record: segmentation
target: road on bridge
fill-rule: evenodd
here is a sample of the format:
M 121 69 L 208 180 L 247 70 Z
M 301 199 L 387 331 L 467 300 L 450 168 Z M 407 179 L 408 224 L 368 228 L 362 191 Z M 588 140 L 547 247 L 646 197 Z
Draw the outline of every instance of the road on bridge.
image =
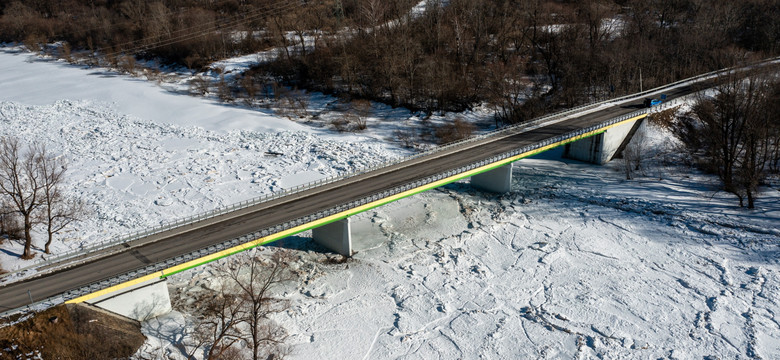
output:
M 456 147 L 301 192 L 192 224 L 151 236 L 140 241 L 143 245 L 130 247 L 121 252 L 73 267 L 51 273 L 44 276 L 0 287 L 0 312 L 20 308 L 30 304 L 30 294 L 36 301 L 60 295 L 70 290 L 77 289 L 100 280 L 124 274 L 143 267 L 227 241 L 355 200 L 417 180 L 470 164 L 560 135 L 597 124 L 642 109 L 642 98 L 637 100 L 562 121 L 533 130 L 516 134 L 497 136 L 463 144 Z M 669 100 L 696 92 L 692 86 L 684 86 L 666 92 Z

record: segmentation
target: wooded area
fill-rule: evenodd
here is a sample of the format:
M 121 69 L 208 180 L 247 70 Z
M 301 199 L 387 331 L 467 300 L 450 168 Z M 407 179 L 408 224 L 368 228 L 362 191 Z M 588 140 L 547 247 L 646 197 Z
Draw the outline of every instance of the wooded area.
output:
M 777 0 L 714 1 L 706 0 L 597 0 L 575 1 L 551 0 L 430 0 L 424 12 L 410 13 L 417 0 L 335 0 L 288 2 L 273 0 L 165 0 L 150 2 L 139 0 L 110 1 L 106 0 L 42 0 L 20 1 L 0 0 L 0 41 L 24 41 L 26 45 L 63 41 L 63 56 L 81 48 L 106 57 L 112 63 L 133 62 L 135 58 L 153 58 L 198 69 L 218 59 L 277 47 L 281 54 L 275 62 L 260 65 L 231 86 L 241 96 L 262 96 L 256 89 L 274 83 L 380 101 L 427 112 L 466 109 L 482 102 L 494 107 L 499 118 L 508 123 L 520 122 L 555 108 L 565 107 L 635 92 L 697 74 L 776 54 L 780 37 L 779 5 Z
M 780 28 L 778 1 L 751 0 L 738 2 L 685 0 L 567 1 L 452 0 L 447 2 L 430 1 L 426 12 L 418 17 L 401 16 L 398 22 L 369 21 L 370 27 L 322 38 L 315 50 L 282 57 L 261 69 L 282 76 L 288 82 L 304 88 L 346 94 L 429 112 L 441 110 L 459 111 L 480 103 L 492 104 L 501 119 L 509 123 L 521 122 L 555 108 L 563 108 L 636 92 L 709 71 L 777 53 Z M 387 18 L 386 2 L 366 0 L 361 15 L 366 19 Z

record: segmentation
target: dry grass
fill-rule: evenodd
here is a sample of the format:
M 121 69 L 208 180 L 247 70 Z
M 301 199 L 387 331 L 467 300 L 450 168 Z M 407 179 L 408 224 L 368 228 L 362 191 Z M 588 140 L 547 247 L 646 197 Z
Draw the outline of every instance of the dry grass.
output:
M 0 329 L 0 358 L 27 358 L 28 354 L 36 353 L 45 359 L 93 359 L 126 358 L 132 355 L 145 342 L 145 337 L 140 331 L 140 323 L 91 306 L 80 305 L 61 305 L 48 309 L 21 323 Z
M 679 110 L 680 106 L 676 106 L 650 115 L 649 119 L 651 123 L 661 127 L 665 129 L 672 129 L 674 125 L 675 120 L 677 111 Z

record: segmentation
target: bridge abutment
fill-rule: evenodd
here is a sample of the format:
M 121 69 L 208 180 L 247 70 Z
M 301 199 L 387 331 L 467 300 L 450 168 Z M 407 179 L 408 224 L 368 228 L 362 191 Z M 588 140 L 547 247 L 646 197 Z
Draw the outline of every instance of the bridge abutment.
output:
M 608 129 L 602 133 L 564 145 L 564 157 L 597 164 L 602 165 L 612 160 L 615 156 L 620 154 L 630 141 L 632 137 L 642 123 L 643 118 L 624 123 Z
M 471 177 L 470 182 L 472 186 L 481 190 L 497 193 L 505 193 L 511 191 L 512 169 L 512 163 L 478 174 Z
M 346 218 L 312 229 L 312 236 L 314 241 L 323 246 L 333 251 L 345 256 L 352 256 L 352 245 L 350 219 Z
M 172 310 L 166 279 L 153 279 L 104 295 L 85 301 L 90 304 L 123 316 L 140 321 L 144 321 L 162 315 L 166 314 Z

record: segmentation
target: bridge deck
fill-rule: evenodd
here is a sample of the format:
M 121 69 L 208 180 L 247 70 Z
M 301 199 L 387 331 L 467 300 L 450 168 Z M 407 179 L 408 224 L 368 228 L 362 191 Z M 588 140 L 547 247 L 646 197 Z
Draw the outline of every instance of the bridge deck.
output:
M 610 119 L 625 115 L 642 108 L 642 99 L 630 103 L 562 121 L 538 129 L 503 137 L 485 139 L 458 147 L 353 177 L 210 219 L 191 225 L 154 235 L 144 240 L 145 244 L 119 253 L 33 279 L 0 287 L 0 312 L 22 307 L 29 304 L 28 289 L 36 300 L 57 296 L 70 290 L 79 288 L 103 279 L 120 275 L 153 264 L 265 229 L 389 189 L 498 155 L 557 136 L 601 123 Z M 692 87 L 683 87 L 667 92 L 669 100 L 692 93 Z

